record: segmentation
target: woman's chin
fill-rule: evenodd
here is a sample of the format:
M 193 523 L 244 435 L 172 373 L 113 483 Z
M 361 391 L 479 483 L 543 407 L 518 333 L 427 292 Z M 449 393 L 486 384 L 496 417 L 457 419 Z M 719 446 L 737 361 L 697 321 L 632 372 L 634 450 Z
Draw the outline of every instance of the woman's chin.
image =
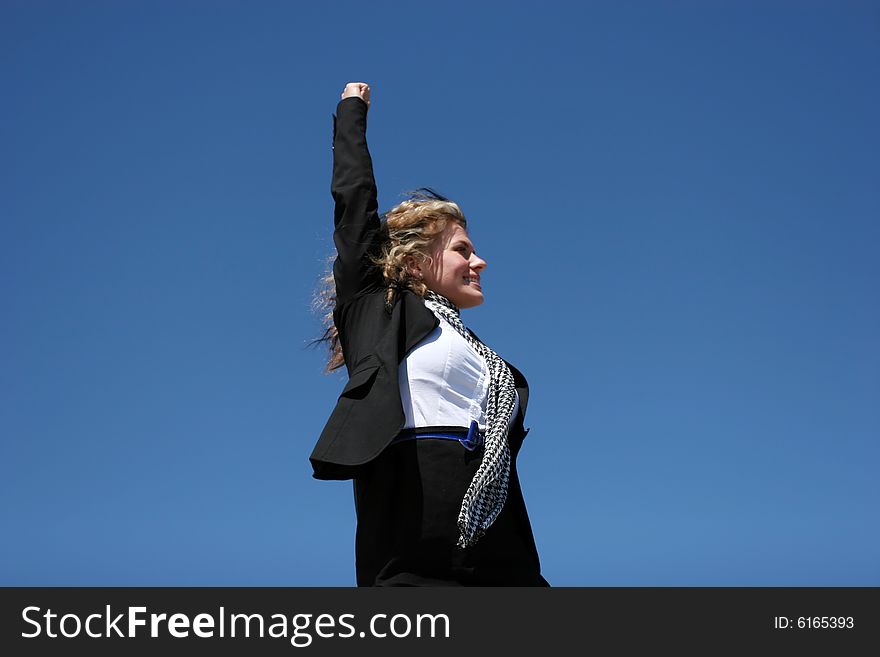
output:
M 470 308 L 478 306 L 482 304 L 485 299 L 481 290 L 474 288 L 470 288 L 462 293 L 459 303 L 455 304 L 460 308 Z

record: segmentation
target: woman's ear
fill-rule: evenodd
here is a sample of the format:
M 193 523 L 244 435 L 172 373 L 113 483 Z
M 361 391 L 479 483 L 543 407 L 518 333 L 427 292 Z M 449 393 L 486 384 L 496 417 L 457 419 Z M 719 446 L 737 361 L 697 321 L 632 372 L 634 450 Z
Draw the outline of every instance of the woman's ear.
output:
M 404 260 L 406 273 L 416 279 L 422 279 L 422 272 L 421 265 L 417 259 L 413 256 L 409 256 Z

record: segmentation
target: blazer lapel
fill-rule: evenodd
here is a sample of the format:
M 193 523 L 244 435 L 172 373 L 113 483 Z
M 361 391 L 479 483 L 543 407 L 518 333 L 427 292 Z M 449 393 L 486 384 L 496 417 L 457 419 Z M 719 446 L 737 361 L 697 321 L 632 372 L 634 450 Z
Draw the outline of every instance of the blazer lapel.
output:
M 424 301 L 414 293 L 405 292 L 401 303 L 396 306 L 402 314 L 401 320 L 406 326 L 406 332 L 404 345 L 404 352 L 399 356 L 403 358 L 407 354 L 441 323 L 432 311 L 424 305 Z
M 396 369 L 404 357 L 432 331 L 439 325 L 439 320 L 424 304 L 421 298 L 408 291 L 403 291 L 399 300 L 393 307 L 391 320 L 385 335 L 374 351 L 389 370 L 393 368 L 396 378 Z

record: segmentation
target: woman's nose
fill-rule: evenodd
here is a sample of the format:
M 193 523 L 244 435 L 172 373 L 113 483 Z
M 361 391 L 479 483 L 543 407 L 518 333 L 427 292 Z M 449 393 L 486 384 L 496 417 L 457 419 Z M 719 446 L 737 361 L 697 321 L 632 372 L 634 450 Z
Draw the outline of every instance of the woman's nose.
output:
M 471 258 L 470 267 L 475 270 L 479 272 L 486 268 L 487 262 L 475 254 L 472 254 Z

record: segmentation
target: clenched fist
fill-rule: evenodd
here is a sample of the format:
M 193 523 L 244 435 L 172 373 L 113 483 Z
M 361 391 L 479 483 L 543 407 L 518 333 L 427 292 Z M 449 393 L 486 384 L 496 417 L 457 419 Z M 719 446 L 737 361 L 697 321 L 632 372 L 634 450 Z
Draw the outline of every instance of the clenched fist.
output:
M 351 82 L 347 83 L 341 96 L 341 100 L 350 97 L 359 97 L 367 104 L 368 108 L 370 104 L 370 88 L 368 84 L 361 82 Z

